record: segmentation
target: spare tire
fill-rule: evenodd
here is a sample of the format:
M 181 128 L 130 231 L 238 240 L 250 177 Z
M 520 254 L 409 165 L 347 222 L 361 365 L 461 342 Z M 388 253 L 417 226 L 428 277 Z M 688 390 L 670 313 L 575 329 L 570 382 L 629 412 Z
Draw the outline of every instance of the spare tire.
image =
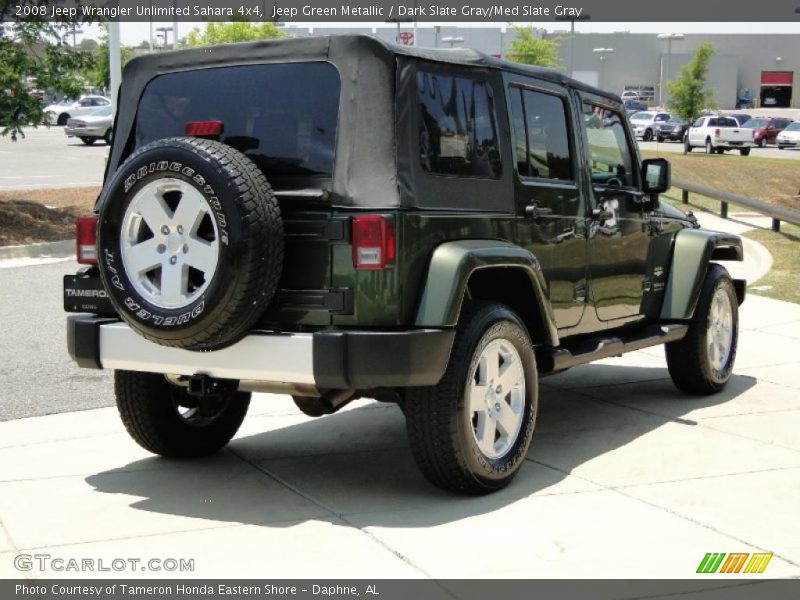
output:
M 240 151 L 216 141 L 191 138 L 170 138 L 152 142 L 133 153 L 111 178 L 101 209 L 98 227 L 98 260 L 102 279 L 114 307 L 129 326 L 149 340 L 163 345 L 196 350 L 210 350 L 228 345 L 240 338 L 262 314 L 275 293 L 283 263 L 283 230 L 278 203 L 266 179 L 256 165 Z

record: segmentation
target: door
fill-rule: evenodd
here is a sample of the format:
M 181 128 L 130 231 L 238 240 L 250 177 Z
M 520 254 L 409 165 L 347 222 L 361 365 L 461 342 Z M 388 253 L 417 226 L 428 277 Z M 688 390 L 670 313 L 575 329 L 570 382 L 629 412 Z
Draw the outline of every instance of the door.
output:
M 591 181 L 592 198 L 590 207 L 592 216 L 588 229 L 589 277 L 590 294 L 598 319 L 614 327 L 639 318 L 645 276 L 649 237 L 642 208 L 638 157 L 622 114 L 618 108 L 606 105 L 602 99 L 583 96 L 583 108 L 585 127 L 585 158 Z
M 546 281 L 555 319 L 559 330 L 579 325 L 584 313 L 586 301 L 586 242 L 585 199 L 579 189 L 575 142 L 576 122 L 567 91 L 550 83 L 509 76 L 506 80 L 509 114 L 513 141 L 515 200 L 518 213 L 522 217 L 517 224 L 518 243 L 531 251 L 539 261 Z

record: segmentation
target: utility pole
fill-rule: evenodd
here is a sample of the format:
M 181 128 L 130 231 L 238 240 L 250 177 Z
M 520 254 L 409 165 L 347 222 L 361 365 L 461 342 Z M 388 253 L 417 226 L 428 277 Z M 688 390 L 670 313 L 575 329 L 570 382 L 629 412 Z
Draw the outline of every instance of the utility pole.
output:
M 568 17 L 564 16 L 560 17 L 555 17 L 555 21 L 570 21 L 570 33 L 569 56 L 569 73 L 570 77 L 574 77 L 574 49 L 575 27 L 575 23 L 577 20 L 584 21 L 592 19 L 590 15 L 586 14 L 578 17 Z
M 667 51 L 666 70 L 662 61 L 660 73 L 659 92 L 659 106 L 663 107 L 663 89 L 665 78 L 670 77 L 671 47 L 672 40 L 682 40 L 686 37 L 681 33 L 662 33 L 657 36 L 657 39 L 667 41 Z
M 109 21 L 108 37 L 109 57 L 110 79 L 110 96 L 112 104 L 112 110 L 116 111 L 118 93 L 121 80 L 120 25 L 119 21 Z

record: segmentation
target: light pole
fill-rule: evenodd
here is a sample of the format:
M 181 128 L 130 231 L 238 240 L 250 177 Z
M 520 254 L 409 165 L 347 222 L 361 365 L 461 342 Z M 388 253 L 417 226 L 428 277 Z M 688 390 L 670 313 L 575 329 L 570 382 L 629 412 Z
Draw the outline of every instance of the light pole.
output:
M 661 64 L 659 90 L 659 106 L 663 106 L 663 88 L 665 77 L 669 77 L 670 73 L 671 45 L 673 40 L 682 40 L 686 37 L 681 33 L 662 33 L 657 36 L 657 39 L 667 41 L 667 51 L 666 70 L 662 60 Z
M 121 52 L 120 21 L 110 21 L 108 28 L 108 41 L 110 78 L 109 82 L 110 88 L 110 96 L 114 113 L 116 111 L 118 92 L 121 81 Z
M 414 19 L 411 17 L 394 17 L 387 19 L 386 23 L 396 23 L 397 27 L 395 41 L 398 45 L 402 44 L 401 37 L 400 38 L 401 30 L 401 23 L 405 23 L 414 22 Z M 416 45 L 416 41 L 414 39 L 414 45 Z
M 586 21 L 591 19 L 591 16 L 587 14 L 576 17 L 569 17 L 565 16 L 555 17 L 556 21 L 570 21 L 570 33 L 569 56 L 569 73 L 570 77 L 574 77 L 574 48 L 575 26 L 575 21 Z
M 167 47 L 168 37 L 169 32 L 173 31 L 173 27 L 158 27 L 156 29 L 158 37 L 163 36 L 163 47 L 165 48 Z
M 599 55 L 600 65 L 600 74 L 599 76 L 598 87 L 602 89 L 603 85 L 604 73 L 604 64 L 607 59 L 607 55 L 614 52 L 614 48 L 594 48 L 593 51 L 594 53 Z

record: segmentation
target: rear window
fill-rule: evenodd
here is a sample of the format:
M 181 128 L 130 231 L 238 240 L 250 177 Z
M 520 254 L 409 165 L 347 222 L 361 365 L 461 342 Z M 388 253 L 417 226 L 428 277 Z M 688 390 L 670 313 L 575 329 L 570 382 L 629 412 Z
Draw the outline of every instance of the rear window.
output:
M 159 75 L 148 84 L 141 98 L 137 114 L 135 136 L 137 147 L 158 139 L 183 135 L 186 122 L 217 120 L 224 122 L 224 130 L 221 141 L 240 150 L 250 157 L 273 182 L 284 182 L 311 177 L 328 178 L 332 177 L 340 91 L 340 81 L 337 69 L 328 63 L 317 62 L 225 67 Z

